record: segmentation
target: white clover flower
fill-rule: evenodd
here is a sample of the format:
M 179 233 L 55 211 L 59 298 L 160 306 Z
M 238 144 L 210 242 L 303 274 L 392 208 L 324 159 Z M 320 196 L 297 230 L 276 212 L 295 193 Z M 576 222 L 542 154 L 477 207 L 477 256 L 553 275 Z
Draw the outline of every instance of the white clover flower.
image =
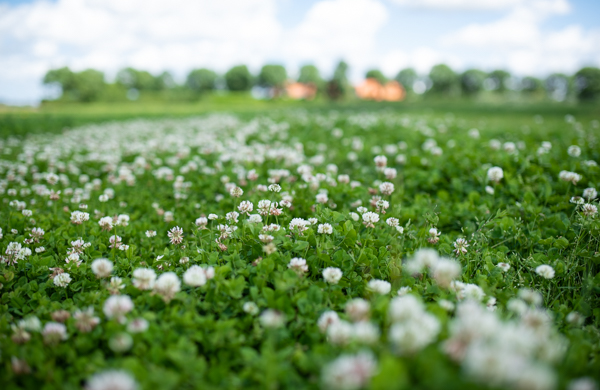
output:
M 102 217 L 99 221 L 98 223 L 103 230 L 107 230 L 108 231 L 112 230 L 113 226 L 113 219 L 110 217 Z
M 455 307 L 454 303 L 448 300 L 442 299 L 438 301 L 439 306 L 445 310 L 449 312 L 453 311 L 455 308 Z
M 89 213 L 82 212 L 77 210 L 77 211 L 72 211 L 70 219 L 73 224 L 81 224 L 84 222 L 89 220 Z
M 293 232 L 297 232 L 301 234 L 303 232 L 308 229 L 309 225 L 310 227 L 310 222 L 301 218 L 293 218 L 289 224 L 289 230 Z
M 72 280 L 69 274 L 70 273 L 61 273 L 57 275 L 56 275 L 53 280 L 54 285 L 58 286 L 59 287 L 66 288 L 67 286 L 71 281 Z
M 486 186 L 485 189 L 486 193 L 490 194 L 488 195 L 493 195 L 495 192 L 494 188 L 490 186 Z
M 332 284 L 337 284 L 340 280 L 342 276 L 342 272 L 339 268 L 333 267 L 328 267 L 323 270 L 323 277 L 326 282 Z
M 85 388 L 87 390 L 138 390 L 138 385 L 134 378 L 131 375 L 124 371 L 118 370 L 107 370 L 93 375 L 87 382 Z
M 230 195 L 233 197 L 240 197 L 244 192 L 240 187 L 234 186 L 229 190 Z
M 149 325 L 148 321 L 143 318 L 139 317 L 132 320 L 127 324 L 127 328 L 128 332 L 133 333 L 142 333 L 146 331 L 148 329 Z
M 353 334 L 353 325 L 343 320 L 339 320 L 330 324 L 327 328 L 326 332 L 328 341 L 335 345 L 344 345 L 350 342 L 352 338 Z
M 376 293 L 381 295 L 385 295 L 389 293 L 391 290 L 391 285 L 389 282 L 377 279 L 373 279 L 369 281 L 367 285 L 368 289 Z
M 68 338 L 66 326 L 64 324 L 55 322 L 47 322 L 42 331 L 42 334 L 44 338 L 44 342 L 47 344 L 55 344 Z
M 130 218 L 129 215 L 123 214 L 119 214 L 121 215 L 118 215 L 116 222 L 117 225 L 125 227 L 129 225 Z
M 260 315 L 259 319 L 262 325 L 267 328 L 277 328 L 282 327 L 285 323 L 285 319 L 284 314 L 276 310 L 271 309 L 267 309 Z
M 543 299 L 542 295 L 540 292 L 530 289 L 524 288 L 519 290 L 518 295 L 521 299 L 531 305 L 538 306 L 542 305 Z
M 455 280 L 450 283 L 450 289 L 456 292 L 457 298 L 460 300 L 471 299 L 476 301 L 480 301 L 484 298 L 485 294 L 483 290 L 477 285 L 468 283 L 464 283 Z
M 346 302 L 345 307 L 345 311 L 352 321 L 356 322 L 365 320 L 369 318 L 370 308 L 370 303 L 364 299 L 360 298 L 355 298 Z
M 460 276 L 461 272 L 461 267 L 460 263 L 454 260 L 445 258 L 440 258 L 435 264 L 432 268 L 433 273 L 433 277 L 437 284 L 444 288 L 448 288 L 453 280 Z
M 259 313 L 259 309 L 255 302 L 245 302 L 243 306 L 243 311 L 253 316 L 258 314 Z
M 319 224 L 318 226 L 318 230 L 317 230 L 319 234 L 329 234 L 329 235 L 333 233 L 333 229 L 331 225 L 327 223 L 323 224 Z
M 269 191 L 277 193 L 281 191 L 281 186 L 278 184 L 272 184 L 268 186 L 268 189 Z
M 579 146 L 575 145 L 570 145 L 567 151 L 567 153 L 572 157 L 579 157 L 581 154 L 581 149 Z
M 183 275 L 183 280 L 185 284 L 193 287 L 197 287 L 205 285 L 207 281 L 205 269 L 197 265 L 192 265 Z
M 379 215 L 376 213 L 367 211 L 363 214 L 362 215 L 363 223 L 366 227 L 370 228 L 374 228 L 374 224 L 378 222 L 379 220 Z
M 183 241 L 183 229 L 177 226 L 171 229 L 167 234 L 172 244 L 175 245 L 181 244 Z
M 215 220 L 219 218 L 219 216 L 215 214 L 212 214 L 212 213 L 208 215 L 208 219 L 211 220 Z
M 598 385 L 595 380 L 590 377 L 583 377 L 581 378 L 575 379 L 570 381 L 568 385 L 567 390 L 598 390 Z
M 399 220 L 396 218 L 391 217 L 387 219 L 386 222 L 390 227 L 398 227 L 399 225 Z
M 154 283 L 153 292 L 161 296 L 166 303 L 173 299 L 176 293 L 180 291 L 181 287 L 181 282 L 175 273 L 171 272 L 165 272 L 159 276 Z
M 328 195 L 325 193 L 320 193 L 316 195 L 316 202 L 319 203 L 323 204 L 327 203 L 328 199 Z
M 85 333 L 89 332 L 95 328 L 100 322 L 100 318 L 94 316 L 94 310 L 92 306 L 91 306 L 86 309 L 82 310 L 78 309 L 74 312 L 73 317 L 76 320 L 75 325 L 79 331 Z
M 145 233 L 145 235 L 149 238 L 155 237 L 157 234 L 157 232 L 153 230 L 147 230 Z
M 147 268 L 138 268 L 134 270 L 132 282 L 133 286 L 141 290 L 150 290 L 153 288 L 156 278 L 156 274 L 154 270 Z
M 379 191 L 384 195 L 390 195 L 394 192 L 395 188 L 393 183 L 388 182 L 384 182 L 379 185 Z
M 415 353 L 435 341 L 442 327 L 436 317 L 422 310 L 412 314 L 408 320 L 403 322 L 394 322 L 389 329 L 388 338 L 399 354 L 403 355 Z M 402 298 L 393 298 L 397 300 Z
M 103 310 L 105 314 L 109 319 L 113 318 L 120 322 L 124 322 L 124 316 L 128 313 L 133 309 L 134 305 L 130 297 L 126 295 L 113 295 L 106 300 L 104 304 Z
M 387 165 L 387 157 L 383 155 L 379 155 L 374 158 L 374 161 L 378 170 L 383 170 Z
M 262 218 L 261 215 L 257 214 L 251 214 L 250 216 L 249 214 L 248 221 L 251 223 L 260 223 L 262 222 Z
M 242 201 L 238 207 L 238 210 L 243 214 L 248 214 L 253 211 L 253 203 L 249 201 Z M 203 224 L 206 225 L 206 223 Z
M 106 194 L 101 194 L 98 199 L 99 199 L 99 201 L 103 203 L 108 201 L 109 200 L 109 196 Z
M 469 247 L 468 242 L 466 239 L 462 238 L 458 238 L 453 244 L 455 248 L 454 252 L 458 255 L 467 253 L 467 247 Z
M 104 258 L 100 258 L 93 261 L 91 265 L 91 268 L 96 277 L 101 278 L 109 277 L 113 270 L 113 263 L 109 260 Z
M 353 212 L 350 212 L 349 214 L 351 219 L 356 222 L 359 221 L 360 217 L 357 213 Z
M 510 264 L 504 262 L 500 262 L 496 265 L 504 272 L 506 272 L 511 268 Z
M 597 197 L 598 193 L 596 189 L 592 187 L 584 189 L 583 194 L 583 198 L 587 199 L 589 201 L 594 199 Z
M 375 375 L 377 368 L 377 363 L 372 353 L 368 352 L 360 352 L 355 355 L 342 355 L 325 367 L 322 372 L 322 376 L 323 388 L 334 390 L 357 390 L 368 386 L 373 375 Z
M 564 170 L 559 172 L 559 179 L 565 181 L 570 182 L 575 185 L 582 179 L 582 176 L 574 172 L 566 171 Z
M 589 203 L 587 203 L 582 206 L 581 211 L 584 216 L 589 217 L 591 218 L 596 216 L 598 212 L 597 206 L 594 205 Z
M 536 266 L 535 272 L 539 275 L 546 279 L 550 279 L 554 278 L 555 274 L 554 270 L 551 266 L 547 265 L 541 265 L 537 267 Z
M 496 182 L 496 183 L 500 181 L 504 176 L 502 168 L 498 167 L 492 167 L 488 169 L 487 175 L 487 179 L 490 181 Z
M 301 275 L 305 273 L 309 270 L 305 259 L 301 258 L 296 258 L 296 257 L 291 259 L 288 265 L 288 268 L 293 270 L 294 271 L 299 275 Z
M 26 330 L 30 332 L 39 332 L 42 330 L 42 326 L 41 322 L 38 317 L 34 316 L 35 315 L 30 315 L 18 321 L 17 326 L 22 329 Z
M 374 344 L 378 342 L 380 337 L 380 331 L 378 327 L 374 323 L 365 321 L 361 321 L 353 324 L 353 329 L 352 338 L 356 341 L 362 344 Z
M 439 237 L 441 234 L 441 232 L 436 229 L 438 228 L 433 227 L 429 229 L 429 236 L 428 241 L 433 244 L 437 243 L 439 241 Z
M 317 325 L 322 333 L 325 333 L 330 325 L 332 325 L 332 324 L 340 321 L 338 314 L 334 311 L 329 310 L 322 313 L 317 322 Z

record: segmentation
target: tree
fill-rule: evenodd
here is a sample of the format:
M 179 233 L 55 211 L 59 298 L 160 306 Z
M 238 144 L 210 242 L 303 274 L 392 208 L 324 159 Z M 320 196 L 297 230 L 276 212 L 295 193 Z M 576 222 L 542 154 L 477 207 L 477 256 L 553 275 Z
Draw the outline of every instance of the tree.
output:
M 347 76 L 348 66 L 346 62 L 340 61 L 335 70 L 332 79 L 328 82 L 327 87 L 327 94 L 330 99 L 335 100 L 345 97 L 350 89 L 350 85 L 348 81 Z
M 215 88 L 215 84 L 217 77 L 217 75 L 214 71 L 204 68 L 192 70 L 187 76 L 186 85 L 193 91 L 199 93 L 216 89 Z
M 387 83 L 388 79 L 385 77 L 381 71 L 374 69 L 373 70 L 369 70 L 366 74 L 366 78 L 372 78 L 376 80 L 381 84 L 383 85 Z
M 153 75 L 146 71 L 139 70 L 129 67 L 118 72 L 117 77 L 117 83 L 118 83 L 129 89 L 133 88 L 142 91 L 158 90 L 161 84 Z
M 282 88 L 287 78 L 287 73 L 285 67 L 281 65 L 274 65 L 264 65 L 261 70 L 258 76 L 258 84 L 264 87 L 278 88 Z
M 73 72 L 67 67 L 48 71 L 43 79 L 43 83 L 49 85 L 59 85 L 62 92 L 61 99 L 74 101 L 89 102 L 97 100 L 102 91 L 106 86 L 103 73 L 92 69 L 88 69 L 81 72 Z
M 510 74 L 506 71 L 502 70 L 496 70 L 489 73 L 488 77 L 484 82 L 484 87 L 489 90 L 493 90 L 499 92 L 503 92 L 508 89 L 507 82 L 510 78 Z
M 162 90 L 174 88 L 176 85 L 175 81 L 173 77 L 170 72 L 166 71 L 165 71 L 155 78 L 156 87 L 158 90 Z
M 544 84 L 546 90 L 549 96 L 553 99 L 557 101 L 561 101 L 565 100 L 571 91 L 572 87 L 570 77 L 566 75 L 558 73 L 554 73 L 547 77 Z
M 585 100 L 590 100 L 595 99 L 600 97 L 600 69 L 592 67 L 584 67 L 575 74 L 575 82 L 577 93 L 579 98 Z
M 529 93 L 533 93 L 540 92 L 543 88 L 543 86 L 542 81 L 536 78 L 528 76 L 529 77 L 524 77 L 521 81 L 521 88 L 523 92 Z
M 416 72 L 413 68 L 408 68 L 401 70 L 395 78 L 395 80 L 399 82 L 407 91 L 412 90 L 414 83 L 418 80 L 418 76 Z
M 229 90 L 234 91 L 246 91 L 251 88 L 253 83 L 252 76 L 249 71 L 245 64 L 232 67 L 225 75 L 226 84 Z
M 433 67 L 430 71 L 429 76 L 433 84 L 431 91 L 436 93 L 447 94 L 452 94 L 457 92 L 458 88 L 458 78 L 455 72 L 448 66 L 444 64 L 438 64 Z
M 483 89 L 483 85 L 486 78 L 486 73 L 480 70 L 475 69 L 471 69 L 466 71 L 462 74 L 460 78 L 461 86 L 462 91 L 467 94 L 475 94 L 479 92 Z
M 320 75 L 320 73 L 317 67 L 313 65 L 305 65 L 301 67 L 300 72 L 298 79 L 298 82 L 308 84 L 312 83 L 318 87 L 322 85 L 323 81 Z

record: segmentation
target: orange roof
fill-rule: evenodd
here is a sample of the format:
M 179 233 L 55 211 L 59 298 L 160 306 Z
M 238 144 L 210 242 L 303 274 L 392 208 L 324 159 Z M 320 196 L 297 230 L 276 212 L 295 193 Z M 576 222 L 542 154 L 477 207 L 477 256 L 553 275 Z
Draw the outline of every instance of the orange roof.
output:
M 385 85 L 381 85 L 375 78 L 367 78 L 363 83 L 355 87 L 356 94 L 359 98 L 364 100 L 387 101 L 402 101 L 405 97 L 406 94 L 404 89 L 401 84 L 396 81 L 388 81 Z
M 286 85 L 285 88 L 287 94 L 290 98 L 298 100 L 303 99 L 307 100 L 311 100 L 315 97 L 317 92 L 317 88 L 314 84 L 310 83 L 306 84 L 297 82 L 293 82 Z

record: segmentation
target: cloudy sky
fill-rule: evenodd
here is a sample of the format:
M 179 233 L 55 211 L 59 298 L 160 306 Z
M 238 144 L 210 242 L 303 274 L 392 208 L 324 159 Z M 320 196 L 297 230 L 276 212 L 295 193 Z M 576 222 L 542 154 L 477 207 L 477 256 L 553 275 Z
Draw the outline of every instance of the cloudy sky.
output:
M 238 63 L 245 63 L 255 72 L 266 62 L 285 64 L 293 75 L 303 63 L 315 63 L 326 77 L 342 57 L 351 65 L 351 77 L 358 81 L 368 68 L 378 68 L 391 77 L 402 68 L 410 66 L 425 74 L 433 64 L 444 62 L 459 70 L 476 67 L 488 70 L 503 68 L 520 75 L 531 74 L 541 76 L 554 72 L 572 73 L 583 65 L 600 66 L 600 0 L 167 0 L 0 0 L 0 101 L 13 104 L 34 103 L 46 94 L 40 80 L 48 69 L 67 65 L 76 70 L 95 68 L 104 71 L 109 81 L 121 67 L 130 66 L 156 72 L 169 69 L 180 81 L 191 68 L 208 67 L 221 72 Z

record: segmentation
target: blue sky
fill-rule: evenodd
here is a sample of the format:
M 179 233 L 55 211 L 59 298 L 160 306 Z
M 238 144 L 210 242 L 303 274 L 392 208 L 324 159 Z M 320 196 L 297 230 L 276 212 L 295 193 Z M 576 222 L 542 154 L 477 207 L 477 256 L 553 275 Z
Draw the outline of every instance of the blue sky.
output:
M 284 63 L 292 76 L 303 63 L 315 63 L 326 77 L 341 57 L 350 64 L 352 80 L 359 80 L 369 68 L 380 68 L 390 77 L 409 65 L 424 74 L 436 63 L 445 62 L 459 71 L 474 67 L 488 70 L 503 68 L 517 75 L 533 74 L 542 77 L 554 72 L 572 73 L 584 65 L 600 66 L 600 0 L 238 0 L 28 0 L 0 0 L 0 101 L 16 104 L 37 102 L 46 92 L 40 80 L 48 69 L 65 65 L 77 70 L 92 68 L 103 70 L 110 81 L 121 67 L 132 66 L 155 72 L 169 70 L 181 81 L 192 68 L 209 67 L 221 72 L 238 63 L 247 63 L 255 72 L 266 62 Z

